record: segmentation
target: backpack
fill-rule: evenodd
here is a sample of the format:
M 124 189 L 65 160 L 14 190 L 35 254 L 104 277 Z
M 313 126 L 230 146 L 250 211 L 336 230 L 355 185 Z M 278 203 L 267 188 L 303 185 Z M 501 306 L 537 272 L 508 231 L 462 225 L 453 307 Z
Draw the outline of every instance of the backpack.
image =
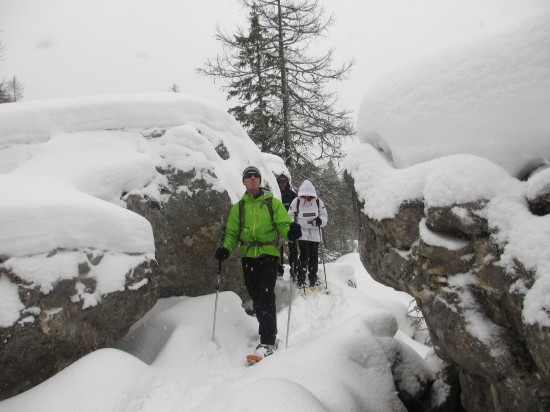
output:
M 300 199 L 298 196 L 297 206 L 295 214 L 295 217 L 297 217 L 299 212 L 300 203 Z M 316 198 L 316 202 L 318 211 L 318 215 L 319 213 L 320 203 L 319 198 Z M 305 215 L 304 217 L 306 217 Z

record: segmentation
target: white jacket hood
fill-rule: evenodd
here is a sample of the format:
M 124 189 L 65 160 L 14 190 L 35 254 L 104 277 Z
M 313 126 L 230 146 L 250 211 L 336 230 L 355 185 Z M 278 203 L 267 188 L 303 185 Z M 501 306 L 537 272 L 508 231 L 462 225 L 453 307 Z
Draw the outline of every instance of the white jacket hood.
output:
M 298 191 L 298 196 L 312 196 L 316 198 L 317 198 L 317 195 L 316 190 L 314 186 L 311 181 L 308 180 L 304 180 L 304 181 L 301 185 Z

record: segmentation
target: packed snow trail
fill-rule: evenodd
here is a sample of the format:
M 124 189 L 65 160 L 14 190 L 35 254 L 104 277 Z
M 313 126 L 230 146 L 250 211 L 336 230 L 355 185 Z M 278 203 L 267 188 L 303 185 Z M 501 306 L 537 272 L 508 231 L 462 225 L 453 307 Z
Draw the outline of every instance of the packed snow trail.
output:
M 294 288 L 290 326 L 289 347 L 285 348 L 288 311 L 288 281 L 277 281 L 279 350 L 253 367 L 246 366 L 245 356 L 257 346 L 257 320 L 246 314 L 239 297 L 232 292 L 221 292 L 219 296 L 215 340 L 211 339 L 215 294 L 193 298 L 186 297 L 163 299 L 142 319 L 134 325 L 116 349 L 102 349 L 84 357 L 42 384 L 18 396 L 0 403 L 0 411 L 34 412 L 39 404 L 42 412 L 78 410 L 82 411 L 167 412 L 223 412 L 255 410 L 260 404 L 263 411 L 396 411 L 405 409 L 397 397 L 389 362 L 382 343 L 396 335 L 404 340 L 412 333 L 405 318 L 409 296 L 384 287 L 368 279 L 355 278 L 358 255 L 351 255 L 335 263 L 326 265 L 330 294 L 317 293 L 304 297 Z M 371 296 L 348 285 L 362 284 L 373 292 Z M 414 365 L 420 371 L 423 365 Z M 284 275 L 288 279 L 288 266 Z

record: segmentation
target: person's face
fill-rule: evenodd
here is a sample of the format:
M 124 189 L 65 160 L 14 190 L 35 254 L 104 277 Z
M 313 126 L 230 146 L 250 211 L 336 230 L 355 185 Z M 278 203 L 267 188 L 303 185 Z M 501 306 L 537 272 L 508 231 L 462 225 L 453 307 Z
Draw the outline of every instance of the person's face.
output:
M 278 179 L 278 184 L 280 188 L 280 189 L 284 189 L 286 186 L 287 181 L 284 179 L 280 179 L 279 181 Z
M 254 172 L 249 172 L 244 176 L 244 180 L 243 182 L 248 192 L 255 193 L 259 191 L 261 180 L 260 176 Z
M 312 196 L 301 196 L 299 197 L 305 201 L 311 201 L 315 198 Z

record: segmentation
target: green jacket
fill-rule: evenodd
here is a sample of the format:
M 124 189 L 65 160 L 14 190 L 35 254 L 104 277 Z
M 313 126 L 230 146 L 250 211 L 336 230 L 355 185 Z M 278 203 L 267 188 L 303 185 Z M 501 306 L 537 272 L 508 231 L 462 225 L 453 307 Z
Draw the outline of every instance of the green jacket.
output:
M 273 197 L 273 194 L 266 189 L 261 188 L 262 193 L 258 198 L 254 199 L 252 195 L 248 193 L 243 194 L 245 216 L 244 221 L 244 225 L 241 233 L 240 226 L 240 211 L 239 202 L 232 206 L 228 219 L 224 243 L 224 247 L 232 253 L 239 241 L 241 242 L 240 253 L 240 258 L 247 257 L 255 258 L 265 255 L 279 256 L 279 250 L 277 244 L 277 240 L 278 236 L 274 224 L 283 238 L 288 241 L 287 234 L 292 221 L 281 201 Z M 272 219 L 266 201 L 267 198 L 272 198 L 273 220 Z M 260 245 L 258 243 L 271 243 Z

